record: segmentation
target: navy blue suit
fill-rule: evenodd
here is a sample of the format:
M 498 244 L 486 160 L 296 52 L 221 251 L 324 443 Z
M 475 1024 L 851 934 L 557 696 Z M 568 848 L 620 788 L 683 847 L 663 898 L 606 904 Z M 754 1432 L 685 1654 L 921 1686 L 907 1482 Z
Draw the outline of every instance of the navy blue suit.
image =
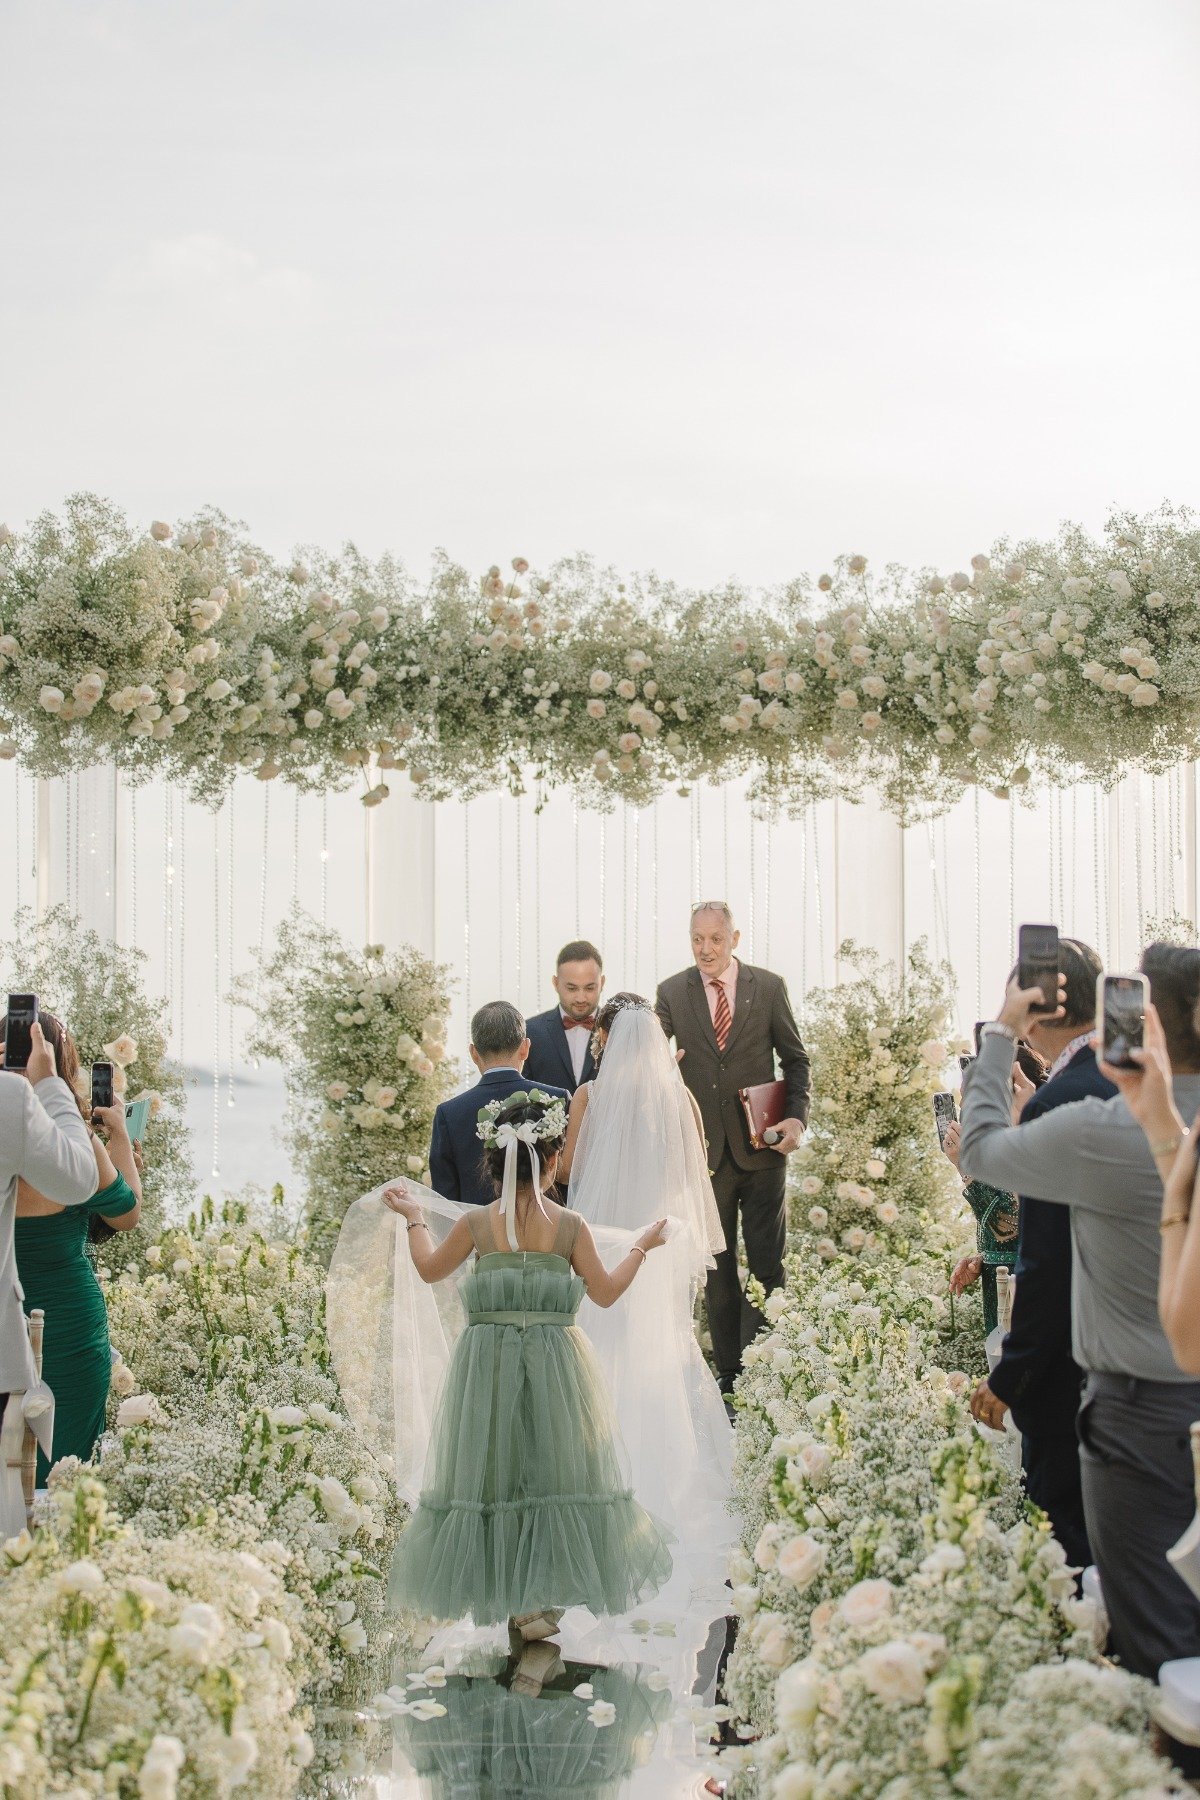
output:
M 1046 1512 L 1071 1564 L 1085 1566 L 1091 1559 L 1084 1522 L 1076 1428 L 1083 1373 L 1073 1359 L 1071 1327 L 1072 1251 L 1070 1208 L 1049 1201 L 1024 1197 L 1020 1199 L 1019 1241 L 1012 1320 L 1000 1361 L 988 1379 L 991 1390 L 1009 1405 L 1022 1437 L 1026 1489 L 1031 1499 Z M 1028 1101 L 1020 1117 L 1023 1124 L 1057 1107 L 1090 1097 L 1111 1098 L 1117 1089 L 1101 1075 L 1091 1046 L 1084 1046 L 1057 1077 L 1043 1085 Z
M 518 1090 L 527 1091 L 536 1087 L 554 1097 L 569 1098 L 561 1087 L 553 1087 L 511 1067 L 487 1070 L 474 1087 L 439 1104 L 434 1114 L 429 1157 L 432 1189 L 446 1198 L 463 1203 L 490 1204 L 495 1197 L 495 1188 L 483 1165 L 484 1148 L 477 1135 L 479 1110 L 495 1100 L 504 1099 Z
M 560 1008 L 556 1007 L 526 1020 L 526 1030 L 530 1045 L 530 1052 L 523 1072 L 535 1085 L 547 1088 L 550 1083 L 560 1084 L 571 1096 L 579 1086 L 589 1081 L 595 1076 L 596 1068 L 591 1049 L 590 1035 L 579 1081 L 575 1078 L 567 1032 Z

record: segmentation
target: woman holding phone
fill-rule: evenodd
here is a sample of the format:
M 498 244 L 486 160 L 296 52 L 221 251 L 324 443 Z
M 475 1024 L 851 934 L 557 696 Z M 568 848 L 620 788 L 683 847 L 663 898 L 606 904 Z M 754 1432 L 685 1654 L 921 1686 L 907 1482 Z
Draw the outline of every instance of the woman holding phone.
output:
M 27 1312 L 41 1307 L 45 1314 L 43 1377 L 56 1398 L 52 1462 L 71 1455 L 87 1462 L 104 1427 L 112 1364 L 105 1300 L 87 1253 L 89 1229 L 95 1220 L 115 1231 L 129 1230 L 139 1222 L 141 1197 L 140 1177 L 126 1127 L 124 1106 L 118 1097 L 113 1106 L 91 1108 L 92 1142 L 97 1165 L 98 1190 L 85 1204 L 64 1208 L 19 1181 L 15 1225 L 16 1260 Z M 57 1071 L 78 1098 L 80 1066 L 77 1048 L 58 1018 L 42 1011 L 40 1021 L 46 1042 L 53 1050 Z M 39 1451 L 37 1483 L 43 1487 L 51 1464 Z M 0 1044 L 6 1024 L 0 1019 Z M 88 1111 L 78 1102 L 86 1120 Z

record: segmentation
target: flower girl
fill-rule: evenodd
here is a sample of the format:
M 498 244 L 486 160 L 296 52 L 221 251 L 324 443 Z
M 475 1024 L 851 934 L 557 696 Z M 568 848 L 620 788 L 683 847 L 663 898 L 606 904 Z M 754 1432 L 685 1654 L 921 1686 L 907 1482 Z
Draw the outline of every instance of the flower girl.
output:
M 446 1279 L 474 1252 L 477 1261 L 459 1287 L 468 1322 L 454 1348 L 438 1404 L 420 1500 L 396 1552 L 391 1584 L 393 1602 L 427 1617 L 501 1623 L 530 1643 L 555 1636 L 562 1609 L 579 1604 L 595 1613 L 622 1614 L 664 1584 L 672 1565 L 663 1530 L 635 1500 L 622 1475 L 611 1403 L 593 1352 L 574 1321 L 584 1295 L 609 1308 L 631 1284 L 650 1251 L 665 1241 L 665 1219 L 649 1227 L 612 1271 L 605 1269 L 586 1221 L 549 1199 L 567 1126 L 563 1103 L 535 1090 L 514 1094 L 482 1110 L 478 1130 L 498 1196 L 491 1206 L 468 1209 L 439 1245 L 403 1181 L 385 1190 L 383 1200 L 406 1219 L 413 1266 L 426 1283 Z

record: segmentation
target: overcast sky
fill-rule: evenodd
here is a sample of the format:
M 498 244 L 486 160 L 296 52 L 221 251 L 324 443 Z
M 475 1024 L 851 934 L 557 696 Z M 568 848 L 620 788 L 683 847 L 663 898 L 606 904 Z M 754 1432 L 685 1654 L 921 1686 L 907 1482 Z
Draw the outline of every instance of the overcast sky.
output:
M 277 0 L 2 0 L 0 515 L 16 525 L 78 486 L 99 489 L 145 521 L 211 502 L 244 519 L 272 550 L 353 537 L 371 553 L 390 546 L 419 568 L 437 544 L 474 566 L 520 552 L 541 563 L 572 550 L 690 580 L 773 582 L 856 548 L 876 558 L 956 563 L 1002 532 L 1048 532 L 1065 516 L 1098 527 L 1108 507 L 1199 498 L 1200 14 L 1192 0 L 823 0 L 604 0 Z

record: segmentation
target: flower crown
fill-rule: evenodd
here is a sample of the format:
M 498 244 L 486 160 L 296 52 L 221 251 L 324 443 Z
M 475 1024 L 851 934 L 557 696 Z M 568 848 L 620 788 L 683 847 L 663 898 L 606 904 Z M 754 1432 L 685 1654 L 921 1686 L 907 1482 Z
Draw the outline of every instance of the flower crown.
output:
M 478 1112 L 477 1136 L 486 1145 L 505 1144 L 511 1136 L 530 1145 L 564 1136 L 567 1128 L 567 1116 L 564 1101 L 537 1089 L 518 1091 L 504 1099 L 490 1103 Z M 540 1118 L 525 1120 L 514 1126 L 512 1121 L 518 1113 L 535 1104 L 543 1104 L 546 1109 Z

